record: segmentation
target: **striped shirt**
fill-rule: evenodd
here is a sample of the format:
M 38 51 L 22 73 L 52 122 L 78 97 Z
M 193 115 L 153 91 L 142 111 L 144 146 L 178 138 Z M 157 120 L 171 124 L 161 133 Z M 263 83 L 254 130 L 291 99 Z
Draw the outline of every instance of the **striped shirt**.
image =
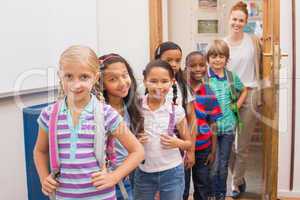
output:
M 211 138 L 213 133 L 210 128 L 209 124 L 210 122 L 214 122 L 221 117 L 222 117 L 222 113 L 221 108 L 218 102 L 214 93 L 207 84 L 202 84 L 197 90 L 195 93 L 195 100 L 194 104 L 195 112 L 197 120 L 197 132 L 195 148 L 196 151 L 201 151 L 210 147 L 211 145 Z
M 223 76 L 225 77 L 220 77 L 213 72 L 210 68 L 208 72 L 209 81 L 209 85 L 210 87 L 214 92 L 221 107 L 223 114 L 223 116 L 217 120 L 218 131 L 218 134 L 224 133 L 225 134 L 230 133 L 231 135 L 233 130 L 234 131 L 236 127 L 236 117 L 234 113 L 231 109 L 231 104 L 232 102 L 231 97 L 231 93 L 229 83 L 228 83 L 226 75 Z M 235 73 L 233 73 L 233 84 L 235 88 L 238 92 L 242 91 L 244 89 L 244 85 L 243 84 Z
M 99 166 L 94 153 L 95 122 L 94 109 L 95 101 L 97 101 L 96 97 L 92 96 L 91 100 L 81 113 L 79 118 L 79 122 L 77 126 L 73 126 L 70 110 L 67 108 L 66 101 L 63 102 L 58 115 L 57 129 L 58 147 L 59 157 L 61 170 L 60 171 L 60 176 L 58 180 L 60 184 L 56 192 L 56 198 L 60 200 L 77 200 L 75 199 L 93 200 L 100 199 L 111 200 L 115 199 L 115 188 L 113 187 L 100 191 L 96 190 L 91 181 L 91 174 L 100 170 L 101 166 Z M 114 132 L 121 122 L 122 118 L 113 108 L 108 105 L 104 105 L 104 127 L 108 134 Z M 52 104 L 42 111 L 38 119 L 38 125 L 48 133 L 48 128 L 50 113 L 52 109 Z

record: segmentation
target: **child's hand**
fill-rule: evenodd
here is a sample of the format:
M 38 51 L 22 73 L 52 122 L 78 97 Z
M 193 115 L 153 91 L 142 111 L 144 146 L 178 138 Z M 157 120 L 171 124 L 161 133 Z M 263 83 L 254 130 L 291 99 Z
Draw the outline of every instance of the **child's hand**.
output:
M 182 143 L 182 139 L 181 141 L 180 139 L 176 137 L 170 136 L 167 134 L 161 134 L 160 137 L 160 141 L 163 146 L 164 149 L 166 149 L 179 148 L 181 143 Z
M 195 163 L 195 152 L 189 151 L 187 151 L 185 155 L 184 163 L 185 167 L 186 168 L 188 169 L 192 168 Z
M 214 163 L 215 159 L 215 153 L 210 153 L 207 158 L 207 159 L 205 163 L 205 165 L 209 165 L 210 166 Z
M 45 177 L 43 181 L 42 179 L 42 190 L 43 194 L 47 195 L 45 196 L 50 196 L 54 191 L 55 193 L 55 191 L 59 185 L 59 183 L 53 178 L 51 174 L 49 174 L 46 178 Z
M 108 173 L 108 171 L 105 165 L 104 166 L 101 171 L 93 173 L 91 177 L 92 177 L 92 183 L 96 188 L 98 190 L 102 190 L 115 186 L 118 182 L 119 179 L 116 177 L 115 177 L 113 173 Z
M 149 139 L 149 136 L 147 134 L 143 133 L 139 133 L 138 135 L 138 139 L 140 143 L 144 145 L 144 144 L 148 143 Z

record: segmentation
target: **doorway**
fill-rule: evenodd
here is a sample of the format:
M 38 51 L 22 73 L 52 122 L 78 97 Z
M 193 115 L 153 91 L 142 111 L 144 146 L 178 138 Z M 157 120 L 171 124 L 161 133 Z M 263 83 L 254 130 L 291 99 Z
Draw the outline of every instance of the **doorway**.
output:
M 279 82 L 280 49 L 279 36 L 280 18 L 279 0 L 248 0 L 247 2 L 250 9 L 249 15 L 251 19 L 247 31 L 258 35 L 262 39 L 263 45 L 263 65 L 261 73 L 263 82 L 263 93 L 262 104 L 260 110 L 260 123 L 256 124 L 256 132 L 252 135 L 251 140 L 249 159 L 251 161 L 246 175 L 249 193 L 244 198 L 253 199 L 277 199 L 278 159 L 278 136 L 279 98 L 278 94 Z M 228 32 L 227 27 L 228 15 L 230 7 L 238 0 L 211 0 L 207 1 L 195 0 L 174 0 L 164 1 L 158 0 L 156 1 L 150 1 L 150 16 L 158 16 L 154 21 L 150 18 L 150 37 L 155 35 L 160 37 L 153 37 L 149 45 L 154 47 L 163 40 L 170 40 L 180 44 L 183 50 L 183 59 L 188 52 L 196 50 L 205 51 L 207 47 L 213 39 L 224 37 Z M 151 10 L 151 4 L 157 4 L 155 8 Z M 206 8 L 206 13 L 202 10 Z M 162 18 L 166 16 L 168 20 Z M 229 187 L 231 182 L 228 182 Z

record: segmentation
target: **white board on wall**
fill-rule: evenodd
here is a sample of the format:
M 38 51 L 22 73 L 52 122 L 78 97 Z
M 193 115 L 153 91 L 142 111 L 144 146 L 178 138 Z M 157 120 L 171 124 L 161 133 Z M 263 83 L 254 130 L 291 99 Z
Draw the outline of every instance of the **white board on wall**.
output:
M 33 91 L 44 90 L 52 87 L 56 85 L 54 68 L 57 68 L 59 56 L 64 49 L 73 44 L 81 44 L 88 45 L 97 51 L 97 0 L 91 0 L 87 1 L 79 0 L 75 1 L 69 0 L 46 0 L 42 1 L 36 0 L 19 1 L 7 0 L 0 1 L 0 22 L 1 26 L 0 49 L 0 64 L 1 68 L 0 79 L 0 97 L 10 96 L 15 94 L 16 90 L 25 91 Z
M 107 54 L 112 52 L 117 53 L 124 57 L 129 63 L 133 69 L 136 77 L 140 84 L 142 77 L 142 72 L 149 59 L 149 11 L 148 0 L 99 0 L 98 8 L 99 40 L 99 55 Z

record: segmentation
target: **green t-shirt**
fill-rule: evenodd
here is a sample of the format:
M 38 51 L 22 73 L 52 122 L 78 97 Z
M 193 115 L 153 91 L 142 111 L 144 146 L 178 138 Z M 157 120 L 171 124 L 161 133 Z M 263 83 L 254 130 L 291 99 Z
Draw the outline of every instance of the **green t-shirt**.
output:
M 209 70 L 208 76 L 209 78 L 209 85 L 214 92 L 220 105 L 222 110 L 223 116 L 218 119 L 217 122 L 218 129 L 217 134 L 225 133 L 223 134 L 229 133 L 235 130 L 237 122 L 237 121 L 236 117 L 234 113 L 231 109 L 231 104 L 232 102 L 231 97 L 231 93 L 229 83 L 228 83 L 226 75 L 223 77 L 218 77 L 210 68 Z M 233 84 L 235 88 L 238 92 L 242 91 L 244 88 L 244 86 L 239 77 L 234 73 L 233 74 Z

